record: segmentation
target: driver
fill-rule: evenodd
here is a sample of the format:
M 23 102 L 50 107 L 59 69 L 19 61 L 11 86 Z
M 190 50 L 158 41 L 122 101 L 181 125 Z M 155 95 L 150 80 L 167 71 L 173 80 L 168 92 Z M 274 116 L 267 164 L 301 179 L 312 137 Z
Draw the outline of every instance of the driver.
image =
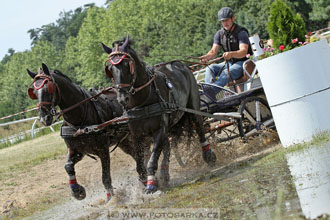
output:
M 225 62 L 218 64 L 213 64 L 206 68 L 205 78 L 205 82 L 214 84 L 222 87 L 232 80 L 237 80 L 243 76 L 243 62 L 248 59 L 246 56 L 248 53 L 252 56 L 252 50 L 249 41 L 248 32 L 246 28 L 242 27 L 235 23 L 235 18 L 232 9 L 228 7 L 225 7 L 220 9 L 218 13 L 218 18 L 221 22 L 222 28 L 216 32 L 211 50 L 206 54 L 200 57 L 199 58 L 203 64 L 217 57 L 219 50 L 221 46 L 224 52 L 223 56 L 226 61 L 228 61 L 230 75 L 228 75 L 227 65 L 225 69 Z M 217 76 L 219 79 L 215 80 Z

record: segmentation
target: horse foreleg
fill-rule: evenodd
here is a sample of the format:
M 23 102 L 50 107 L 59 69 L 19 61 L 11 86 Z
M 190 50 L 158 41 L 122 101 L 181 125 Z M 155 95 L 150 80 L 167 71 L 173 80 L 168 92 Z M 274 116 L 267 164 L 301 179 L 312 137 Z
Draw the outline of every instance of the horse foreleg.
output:
M 169 172 L 170 154 L 170 146 L 169 141 L 166 141 L 167 139 L 165 140 L 164 141 L 164 147 L 162 152 L 163 154 L 163 159 L 161 165 L 160 174 L 160 178 L 161 182 L 164 186 L 168 186 L 168 185 L 170 178 Z
M 205 139 L 205 134 L 203 124 L 203 120 L 201 116 L 193 115 L 194 120 L 196 127 L 196 131 L 199 137 L 199 139 L 202 149 L 203 154 L 203 158 L 206 163 L 211 166 L 214 166 L 216 161 L 216 157 L 215 153 L 211 151 L 210 145 L 206 138 Z
M 75 169 L 74 167 L 76 163 L 80 161 L 83 157 L 84 156 L 82 153 L 74 151 L 70 148 L 68 148 L 67 159 L 66 163 L 64 167 L 67 173 L 69 178 L 69 182 L 72 194 L 76 199 L 81 200 L 85 198 L 86 196 L 86 192 L 83 186 L 79 185 L 76 179 L 75 173 Z
M 148 155 L 147 155 L 150 150 L 149 151 L 150 145 L 150 143 L 144 143 L 145 139 L 141 139 L 143 140 L 136 140 L 136 148 L 135 146 L 136 152 L 136 159 L 135 157 L 136 163 L 136 169 L 139 175 L 139 181 L 145 185 L 146 187 L 147 183 L 147 176 L 146 165 L 145 161 L 147 157 L 149 159 Z
M 156 179 L 155 175 L 158 167 L 158 161 L 161 153 L 165 142 L 163 141 L 167 140 L 168 141 L 167 125 L 166 120 L 167 122 L 165 115 L 163 115 L 163 124 L 161 124 L 160 129 L 154 133 L 154 144 L 150 158 L 147 165 L 147 171 L 148 179 L 146 188 L 145 192 L 148 194 L 157 191 L 157 186 Z
M 111 177 L 110 170 L 110 160 L 109 149 L 107 148 L 102 151 L 99 156 L 101 160 L 102 170 L 102 182 L 107 192 L 106 194 L 107 202 L 110 201 L 110 200 L 113 195 L 113 190 Z

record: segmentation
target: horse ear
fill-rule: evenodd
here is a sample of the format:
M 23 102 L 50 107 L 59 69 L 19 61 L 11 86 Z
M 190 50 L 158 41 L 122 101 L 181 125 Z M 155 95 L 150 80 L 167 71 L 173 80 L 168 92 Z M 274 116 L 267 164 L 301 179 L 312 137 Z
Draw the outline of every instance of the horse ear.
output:
M 50 72 L 47 66 L 45 65 L 47 64 L 42 63 L 42 67 L 43 71 L 46 75 L 50 75 Z
M 28 69 L 27 70 L 27 71 L 31 78 L 34 79 L 34 78 L 37 74 L 33 72 Z
M 103 48 L 106 53 L 109 54 L 112 52 L 112 49 L 107 46 L 101 42 Z
M 129 36 L 127 36 L 124 43 L 119 47 L 121 50 L 125 50 L 125 49 L 128 44 L 129 40 Z

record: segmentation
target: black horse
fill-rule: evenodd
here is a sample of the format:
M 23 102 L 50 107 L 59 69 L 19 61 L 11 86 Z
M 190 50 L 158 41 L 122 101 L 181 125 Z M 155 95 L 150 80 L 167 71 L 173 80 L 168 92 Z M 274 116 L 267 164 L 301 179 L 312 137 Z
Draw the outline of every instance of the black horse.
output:
M 95 155 L 100 158 L 102 166 L 102 181 L 107 193 L 107 200 L 108 202 L 113 194 L 113 190 L 110 172 L 110 163 L 109 146 L 116 144 L 126 153 L 130 154 L 136 160 L 136 166 L 141 182 L 146 182 L 146 169 L 144 163 L 145 152 L 147 152 L 151 142 L 140 142 L 139 151 L 135 151 L 132 146 L 128 128 L 118 127 L 108 127 L 96 133 L 84 134 L 76 137 L 74 135 L 79 128 L 84 128 L 90 125 L 97 125 L 122 115 L 123 111 L 121 105 L 117 102 L 115 92 L 110 92 L 106 95 L 102 94 L 88 102 L 84 102 L 71 110 L 63 113 L 63 124 L 61 128 L 61 135 L 64 139 L 68 149 L 67 158 L 65 169 L 68 174 L 70 187 L 73 195 L 76 199 L 81 200 L 87 196 L 84 187 L 78 184 L 76 179 L 74 166 L 78 162 L 86 155 L 90 156 Z M 56 114 L 56 108 L 57 104 L 61 110 L 67 109 L 87 98 L 91 97 L 91 93 L 73 83 L 67 76 L 56 70 L 50 72 L 46 65 L 42 63 L 42 69 L 39 69 L 38 74 L 27 70 L 29 75 L 34 79 L 32 87 L 27 90 L 30 98 L 38 100 L 40 122 L 46 126 L 51 125 Z
M 109 59 L 105 65 L 105 71 L 109 77 L 113 77 L 115 85 L 117 89 L 117 99 L 124 108 L 129 118 L 129 128 L 133 137 L 153 137 L 154 144 L 150 158 L 147 167 L 148 182 L 146 188 L 146 193 L 154 193 L 157 189 L 155 175 L 158 165 L 158 160 L 161 153 L 164 149 L 164 153 L 169 159 L 169 135 L 173 126 L 177 125 L 184 115 L 189 118 L 192 127 L 194 127 L 199 137 L 203 153 L 203 158 L 208 164 L 213 165 L 216 160 L 216 156 L 211 150 L 208 142 L 205 137 L 202 119 L 200 115 L 185 113 L 177 108 L 182 107 L 200 111 L 200 98 L 196 80 L 188 67 L 177 61 L 162 64 L 155 68 L 150 68 L 143 62 L 139 58 L 136 53 L 131 47 L 131 41 L 127 38 L 122 41 L 113 42 L 114 49 L 110 48 L 102 43 L 104 51 L 109 54 Z

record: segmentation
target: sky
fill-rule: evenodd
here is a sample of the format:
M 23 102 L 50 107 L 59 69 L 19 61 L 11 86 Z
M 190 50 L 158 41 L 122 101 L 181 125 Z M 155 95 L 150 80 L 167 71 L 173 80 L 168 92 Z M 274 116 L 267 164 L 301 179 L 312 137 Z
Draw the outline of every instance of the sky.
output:
M 103 6 L 106 0 L 5 0 L 7 1 L 2 1 L 0 9 L 0 61 L 7 53 L 9 48 L 13 48 L 17 52 L 21 52 L 31 48 L 31 42 L 29 34 L 27 32 L 31 29 L 39 28 L 43 25 L 54 23 L 60 18 L 60 13 L 64 11 L 68 12 L 86 4 L 91 3 L 95 3 L 95 5 L 100 7 Z

